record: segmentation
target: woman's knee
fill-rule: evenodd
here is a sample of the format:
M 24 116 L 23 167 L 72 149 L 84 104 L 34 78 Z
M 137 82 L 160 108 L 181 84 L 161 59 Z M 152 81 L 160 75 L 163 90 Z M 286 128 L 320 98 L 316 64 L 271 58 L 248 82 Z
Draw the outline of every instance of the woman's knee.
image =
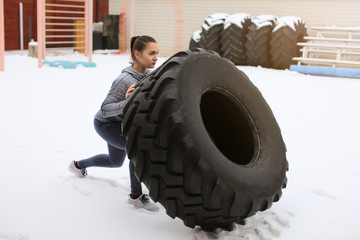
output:
M 126 152 L 124 150 L 116 149 L 115 149 L 111 147 L 109 149 L 109 161 L 113 167 L 121 167 L 123 164 L 126 156 Z
M 123 166 L 123 162 L 118 162 L 114 163 L 110 161 L 111 163 L 111 167 L 117 168 L 118 167 L 122 167 Z

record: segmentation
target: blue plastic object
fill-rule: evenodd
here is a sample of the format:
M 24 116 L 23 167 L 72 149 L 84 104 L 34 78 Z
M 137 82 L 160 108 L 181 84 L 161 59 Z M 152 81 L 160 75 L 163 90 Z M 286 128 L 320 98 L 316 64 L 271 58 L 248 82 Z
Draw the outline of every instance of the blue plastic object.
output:
M 87 62 L 75 61 L 57 60 L 55 61 L 43 61 L 43 63 L 41 64 L 45 65 L 45 64 L 50 66 L 51 67 L 60 67 L 68 69 L 74 69 L 78 66 L 76 65 L 81 65 L 85 67 L 96 67 L 96 64 L 92 62 Z
M 360 68 L 350 68 L 336 67 L 316 66 L 309 66 L 295 65 L 291 65 L 290 68 L 291 71 L 296 71 L 301 73 L 314 75 L 325 76 L 341 77 L 356 78 L 360 78 Z

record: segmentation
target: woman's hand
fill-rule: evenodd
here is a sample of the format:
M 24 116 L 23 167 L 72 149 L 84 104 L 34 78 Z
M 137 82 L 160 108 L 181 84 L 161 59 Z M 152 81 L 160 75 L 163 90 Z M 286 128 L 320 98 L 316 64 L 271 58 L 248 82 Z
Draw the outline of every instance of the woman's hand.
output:
M 136 83 L 135 83 L 131 85 L 128 89 L 126 93 L 126 98 L 129 97 L 135 88 Z

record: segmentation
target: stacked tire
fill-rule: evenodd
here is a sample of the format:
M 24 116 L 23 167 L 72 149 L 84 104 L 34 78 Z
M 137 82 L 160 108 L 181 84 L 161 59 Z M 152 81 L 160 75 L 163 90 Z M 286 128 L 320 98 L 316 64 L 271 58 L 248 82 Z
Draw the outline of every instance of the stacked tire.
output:
M 291 59 L 294 57 L 300 56 L 300 47 L 296 44 L 299 42 L 305 42 L 304 38 L 307 34 L 306 27 L 304 22 L 301 18 L 295 17 L 291 17 L 287 16 L 279 19 L 274 29 L 273 29 L 270 43 L 270 47 L 271 67 L 278 69 L 282 69 L 289 68 L 290 65 L 296 63 Z
M 170 217 L 182 219 L 185 225 L 191 228 L 198 226 L 210 231 L 219 228 L 231 230 L 235 222 L 243 223 L 243 219 L 270 208 L 273 202 L 278 201 L 287 182 L 286 173 L 288 166 L 286 158 L 286 148 L 282 138 L 280 129 L 270 108 L 261 94 L 244 73 L 236 68 L 232 62 L 211 51 L 198 48 L 177 53 L 136 85 L 134 92 L 127 100 L 124 110 L 123 133 L 126 139 L 126 151 L 130 160 L 134 163 L 136 177 L 146 185 L 153 200 L 162 204 Z
M 228 15 L 219 13 L 218 14 L 214 14 L 205 19 L 205 24 L 202 25 L 202 31 L 200 35 L 200 39 L 199 43 L 201 47 L 205 49 L 214 51 L 220 54 L 221 54 L 221 42 L 220 44 L 221 35 L 224 26 L 224 22 Z
M 251 16 L 247 14 L 233 14 L 226 19 L 224 23 L 224 29 L 221 34 L 221 44 L 222 56 L 227 58 L 237 65 L 246 65 L 247 63 L 245 52 L 245 41 L 248 29 L 251 22 Z
M 251 24 L 248 29 L 248 32 L 246 36 L 245 49 L 245 53 L 247 60 L 248 65 L 254 66 L 271 67 L 270 60 L 270 43 L 273 29 L 276 23 L 277 19 L 275 16 L 269 15 L 262 15 L 252 19 Z
M 206 19 L 201 31 L 195 32 L 191 39 L 189 48 L 198 47 L 215 51 L 222 56 L 227 58 L 237 65 L 247 65 L 269 67 L 279 69 L 289 68 L 293 62 L 291 58 L 300 56 L 300 49 L 297 45 L 298 42 L 303 42 L 306 35 L 306 27 L 304 21 L 298 17 L 287 16 L 279 18 L 271 15 L 261 15 L 253 18 L 249 15 L 243 13 L 230 15 L 222 14 L 216 14 L 212 15 Z

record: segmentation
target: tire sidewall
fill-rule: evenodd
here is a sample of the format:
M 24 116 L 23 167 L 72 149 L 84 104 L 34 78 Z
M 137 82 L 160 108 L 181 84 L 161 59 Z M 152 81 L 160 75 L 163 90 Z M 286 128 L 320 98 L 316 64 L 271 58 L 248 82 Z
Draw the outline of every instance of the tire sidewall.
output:
M 201 53 L 190 56 L 183 65 L 179 72 L 177 84 L 180 106 L 185 123 L 195 145 L 202 158 L 225 184 L 230 187 L 235 191 L 262 197 L 273 194 L 281 188 L 287 167 L 285 153 L 285 147 L 282 139 L 280 130 L 270 108 L 256 87 L 251 83 L 246 75 L 238 69 L 228 60 L 215 55 Z M 203 93 L 212 88 L 221 89 L 229 93 L 236 98 L 238 102 L 242 104 L 252 119 L 253 127 L 252 131 L 254 140 L 256 145 L 256 151 L 250 164 L 245 165 L 241 165 L 234 163 L 225 157 L 216 146 L 211 139 L 206 129 L 201 115 L 200 104 Z

